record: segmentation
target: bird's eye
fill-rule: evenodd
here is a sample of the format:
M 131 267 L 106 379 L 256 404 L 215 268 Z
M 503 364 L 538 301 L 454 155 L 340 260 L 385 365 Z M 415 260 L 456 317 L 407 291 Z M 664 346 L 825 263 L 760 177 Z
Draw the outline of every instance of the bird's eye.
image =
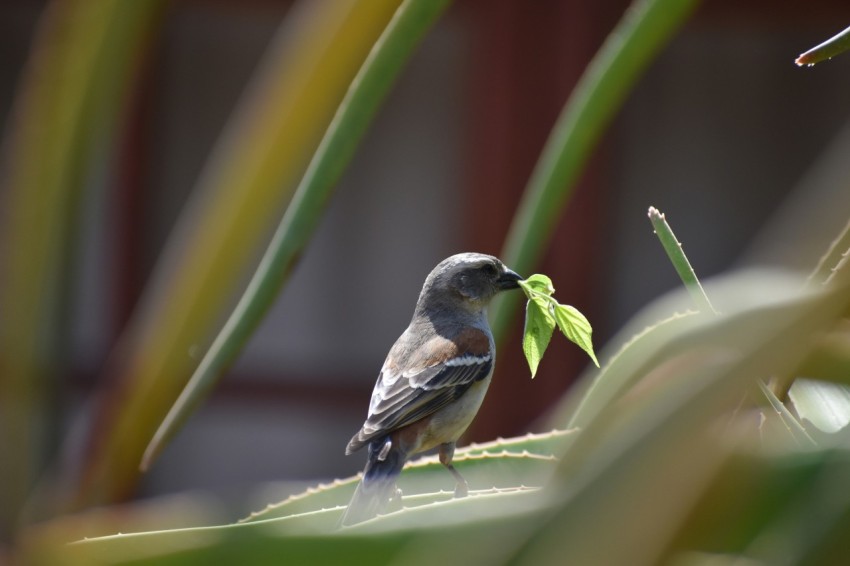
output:
M 489 277 L 494 277 L 497 275 L 498 271 L 495 265 L 491 263 L 485 263 L 481 268 L 482 272 Z

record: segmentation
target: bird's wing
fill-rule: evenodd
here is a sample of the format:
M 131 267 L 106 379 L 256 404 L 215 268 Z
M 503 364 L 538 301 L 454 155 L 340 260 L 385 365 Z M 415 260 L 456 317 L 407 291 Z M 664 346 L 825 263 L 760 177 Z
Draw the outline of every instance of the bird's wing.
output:
M 464 363 L 450 364 L 444 363 L 430 367 L 415 375 L 397 380 L 391 387 L 381 389 L 379 396 L 375 396 L 366 425 L 377 431 L 387 431 L 395 430 L 422 419 L 462 396 L 473 383 L 486 377 L 492 369 L 492 356 L 466 356 L 457 359 Z
M 490 339 L 483 331 L 476 329 L 467 329 L 450 341 L 437 335 L 410 355 L 408 363 L 395 366 L 388 360 L 381 372 L 374 389 L 368 417 L 361 430 L 352 441 L 349 449 L 354 450 L 372 438 L 388 433 L 413 423 L 432 414 L 463 395 L 473 383 L 487 377 L 493 368 L 493 357 Z

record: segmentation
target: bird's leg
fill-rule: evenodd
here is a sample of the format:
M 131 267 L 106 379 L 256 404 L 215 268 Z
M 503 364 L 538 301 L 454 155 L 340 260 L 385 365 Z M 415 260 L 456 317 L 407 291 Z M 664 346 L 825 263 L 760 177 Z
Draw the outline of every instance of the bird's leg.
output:
M 469 488 L 467 482 L 459 472 L 455 468 L 452 463 L 455 447 L 455 443 L 453 442 L 441 444 L 439 450 L 439 460 L 448 470 L 454 477 L 456 481 L 455 498 L 464 497 L 468 495 Z

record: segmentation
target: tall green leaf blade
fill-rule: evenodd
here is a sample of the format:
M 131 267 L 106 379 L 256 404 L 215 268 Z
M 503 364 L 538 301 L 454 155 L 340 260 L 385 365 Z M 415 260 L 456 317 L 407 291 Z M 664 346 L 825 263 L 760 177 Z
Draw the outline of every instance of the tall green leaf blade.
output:
M 205 348 L 214 338 L 216 325 L 225 318 L 274 227 L 355 74 L 398 5 L 399 0 L 337 0 L 326 2 L 303 1 L 293 4 L 278 29 L 208 159 L 129 324 L 120 339 L 108 371 L 110 389 L 101 396 L 89 435 L 87 457 L 76 495 L 77 505 L 108 502 L 126 495 L 138 482 L 140 460 L 147 445 L 198 363 L 188 352 Z
M 2 190 L 3 207 L 0 211 L 0 242 L 11 245 L 0 254 L 4 264 L 0 266 L 0 454 L 0 540 L 8 540 L 9 531 L 21 520 L 17 516 L 36 479 L 42 475 L 48 452 L 59 434 L 60 410 L 54 405 L 59 395 L 52 377 L 57 368 L 63 364 L 70 332 L 65 319 L 73 286 L 72 259 L 77 253 L 80 213 L 91 194 L 92 167 L 105 165 L 97 160 L 117 129 L 130 89 L 140 70 L 140 61 L 153 34 L 164 2 L 157 0 L 141 0 L 130 2 L 93 2 L 84 0 L 46 2 L 20 84 L 4 142 Z
M 677 239 L 667 221 L 665 215 L 655 208 L 650 206 L 648 215 L 656 234 L 663 248 L 698 309 L 707 312 L 715 312 L 713 307 L 686 255 L 681 244 Z
M 142 459 L 142 469 L 147 468 L 160 451 L 217 381 L 225 367 L 234 359 L 272 304 L 288 274 L 318 224 L 326 202 L 381 102 L 416 46 L 447 5 L 449 0 L 406 0 L 398 10 L 366 60 L 351 85 L 303 178 L 243 296 L 153 437 Z
M 835 433 L 845 428 L 850 422 L 850 388 L 846 385 L 798 378 L 794 382 L 788 392 L 788 396 L 794 404 L 794 408 L 801 419 L 807 420 L 819 430 L 825 433 Z
M 657 54 L 678 30 L 698 4 L 698 0 L 635 0 L 590 63 L 560 114 L 526 187 L 501 255 L 504 262 L 520 273 L 529 272 L 541 257 L 571 195 L 579 175 L 601 136 L 639 78 Z M 519 297 L 507 295 L 495 305 L 492 327 L 497 338 L 503 336 Z

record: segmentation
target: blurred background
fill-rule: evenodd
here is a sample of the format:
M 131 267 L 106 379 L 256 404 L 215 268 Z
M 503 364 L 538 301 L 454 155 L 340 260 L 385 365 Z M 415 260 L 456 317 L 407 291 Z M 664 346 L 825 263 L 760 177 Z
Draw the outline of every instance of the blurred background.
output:
M 344 457 L 344 446 L 364 420 L 371 389 L 388 348 L 407 324 L 426 273 L 442 258 L 462 250 L 499 254 L 520 197 L 553 123 L 585 67 L 629 2 L 457 0 L 427 35 L 381 108 L 330 202 L 325 217 L 275 305 L 225 378 L 148 473 L 105 495 L 81 497 L 70 508 L 192 490 L 209 492 L 233 504 L 233 519 L 307 483 L 350 475 L 362 469 L 364 456 Z M 43 80 L 52 53 L 74 56 L 73 34 L 59 22 L 74 10 L 60 2 L 14 0 L 0 4 L 0 117 L 4 131 L 0 192 L 0 306 L 20 305 L 17 276 L 31 265 L 20 237 L 50 238 L 57 258 L 32 300 L 51 336 L 40 343 L 39 383 L 28 390 L 38 409 L 23 418 L 29 432 L 20 437 L 9 427 L 1 462 L 16 453 L 26 489 L 5 496 L 23 502 L 47 480 L 74 487 L 93 475 L 86 463 L 129 388 L 127 355 L 140 335 L 167 332 L 148 326 L 168 289 L 199 252 L 233 254 L 233 273 L 223 305 L 207 317 L 207 333 L 190 340 L 182 350 L 182 370 L 166 377 L 179 391 L 240 294 L 288 200 L 263 200 L 253 248 L 228 237 L 215 242 L 193 230 L 198 216 L 240 185 L 238 178 L 222 184 L 222 156 L 247 142 L 263 104 L 260 92 L 273 63 L 310 25 L 310 7 L 284 0 L 139 2 L 132 57 L 103 81 L 116 87 L 112 98 L 95 99 L 73 131 L 92 149 L 56 173 L 73 177 L 78 189 L 69 200 L 53 199 L 21 171 L 49 172 L 60 165 L 36 151 L 52 134 L 26 125 L 29 119 L 55 125 L 63 116 L 31 115 L 40 95 L 61 99 L 72 82 Z M 558 300 L 578 307 L 591 320 L 598 349 L 645 303 L 680 284 L 645 218 L 650 204 L 665 211 L 701 278 L 738 265 L 769 265 L 811 270 L 811 248 L 822 249 L 845 223 L 850 205 L 850 158 L 850 56 L 812 68 L 797 68 L 793 58 L 850 23 L 850 4 L 842 0 L 721 2 L 705 2 L 642 78 L 592 157 L 537 271 L 552 276 Z M 492 390 L 465 440 L 481 441 L 539 430 L 541 418 L 588 362 L 581 350 L 555 339 L 533 382 L 520 351 L 520 313 L 501 346 Z M 7 348 L 0 359 L 7 417 L 17 402 L 11 381 L 15 341 L 23 322 L 8 310 L 0 313 Z M 845 207 L 814 208 L 813 194 L 843 191 Z M 303 157 L 275 193 L 285 195 L 306 164 Z M 75 219 L 57 227 L 52 220 L 70 211 Z M 81 69 L 59 64 L 71 81 Z M 213 288 L 221 279 L 195 270 Z

